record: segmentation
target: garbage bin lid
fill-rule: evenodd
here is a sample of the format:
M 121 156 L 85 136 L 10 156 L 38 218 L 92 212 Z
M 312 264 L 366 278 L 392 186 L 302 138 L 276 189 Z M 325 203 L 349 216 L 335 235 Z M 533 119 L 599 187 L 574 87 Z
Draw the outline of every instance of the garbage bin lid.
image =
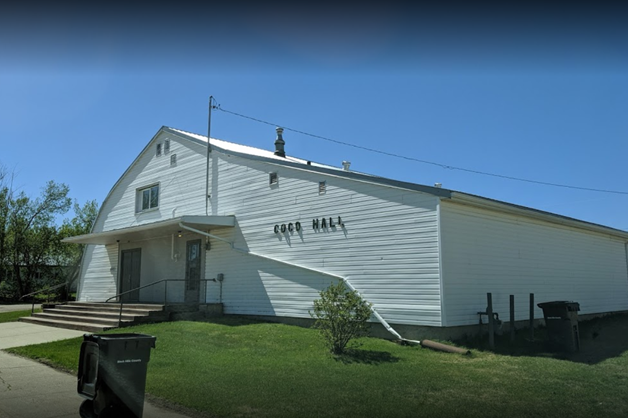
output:
M 552 301 L 548 302 L 538 303 L 537 306 L 542 309 L 549 308 L 556 308 L 563 307 L 570 311 L 578 311 L 580 310 L 578 302 L 570 301 Z
M 141 341 L 150 342 L 152 347 L 155 348 L 155 343 L 156 337 L 151 335 L 135 333 L 121 333 L 117 334 L 84 334 L 84 340 L 89 341 L 99 342 L 100 341 L 105 344 L 108 342 L 112 342 L 117 341 L 117 342 L 130 341 Z

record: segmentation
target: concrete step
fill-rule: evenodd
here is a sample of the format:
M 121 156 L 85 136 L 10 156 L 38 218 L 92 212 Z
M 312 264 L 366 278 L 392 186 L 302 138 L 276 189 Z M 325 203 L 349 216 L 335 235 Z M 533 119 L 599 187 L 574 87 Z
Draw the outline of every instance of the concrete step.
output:
M 55 308 L 69 309 L 79 311 L 86 311 L 115 313 L 119 313 L 120 309 L 120 304 L 81 304 L 69 303 L 62 305 L 57 305 Z M 132 306 L 123 305 L 122 308 L 123 313 L 138 315 L 147 315 L 153 312 L 161 312 L 164 310 L 164 306 L 153 306 L 143 307 L 140 305 L 130 305 Z
M 53 311 L 54 312 L 40 313 L 36 313 L 31 316 L 32 317 L 48 319 L 71 322 L 79 322 L 83 323 L 100 324 L 111 327 L 118 327 L 118 319 L 97 317 L 79 316 L 65 315 L 57 313 Z M 133 323 L 133 319 L 122 320 L 124 326 L 128 324 Z
M 36 313 L 29 317 L 21 318 L 24 322 L 28 322 L 51 326 L 81 330 L 89 332 L 101 332 L 108 329 L 116 328 L 120 325 L 124 327 L 140 323 L 168 321 L 170 316 L 163 305 L 151 304 L 123 304 L 121 322 L 119 325 L 120 312 L 120 304 L 113 303 L 69 302 L 64 304 L 59 304 L 52 307 L 46 307 L 42 313 Z
M 81 302 L 71 301 L 67 303 L 67 306 L 74 306 L 78 307 L 80 306 L 97 308 L 117 309 L 119 310 L 121 304 L 112 302 L 108 303 L 102 302 Z M 130 303 L 123 303 L 123 309 L 134 309 L 150 311 L 156 311 L 163 310 L 164 305 L 160 304 L 152 304 Z
M 104 326 L 101 324 L 96 324 L 83 322 L 65 321 L 46 318 L 41 318 L 32 316 L 30 317 L 25 317 L 19 318 L 19 321 L 24 322 L 40 325 L 50 326 L 60 328 L 72 329 L 86 332 L 95 333 L 102 332 L 114 328 L 109 326 Z
M 66 308 L 62 306 L 57 308 L 44 309 L 42 313 L 65 315 L 70 316 L 103 318 L 119 320 L 120 316 L 119 312 L 103 311 L 87 310 L 81 309 L 77 310 L 70 307 Z M 131 313 L 132 314 L 126 313 L 124 310 L 121 316 L 122 320 L 128 320 L 133 321 L 140 318 L 144 318 L 149 316 L 151 312 Z

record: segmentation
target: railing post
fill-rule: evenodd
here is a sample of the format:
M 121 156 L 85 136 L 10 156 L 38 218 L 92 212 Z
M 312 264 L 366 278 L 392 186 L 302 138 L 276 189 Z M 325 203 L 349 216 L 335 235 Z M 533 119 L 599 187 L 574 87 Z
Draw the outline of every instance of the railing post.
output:
M 514 295 L 510 295 L 510 341 L 513 342 L 515 341 L 515 297 Z
M 529 298 L 529 339 L 530 341 L 534 341 L 534 293 L 530 293 Z
M 494 321 L 493 314 L 492 297 L 492 293 L 487 293 L 487 308 L 488 320 L 489 346 L 492 350 L 495 346 L 494 335 Z

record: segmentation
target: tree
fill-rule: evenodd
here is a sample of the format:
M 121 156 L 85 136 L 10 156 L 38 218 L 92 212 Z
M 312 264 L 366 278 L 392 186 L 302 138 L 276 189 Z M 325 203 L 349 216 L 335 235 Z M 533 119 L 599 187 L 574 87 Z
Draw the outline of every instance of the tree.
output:
M 316 319 L 315 326 L 319 330 L 331 352 L 335 354 L 342 354 L 351 340 L 368 334 L 368 326 L 367 322 L 371 315 L 371 304 L 363 299 L 355 290 L 351 291 L 341 282 L 331 285 L 320 293 L 321 298 L 314 301 L 314 313 L 310 312 L 311 316 Z
M 62 244 L 61 240 L 69 236 L 85 234 L 89 232 L 97 214 L 97 201 L 87 201 L 83 207 L 74 202 L 74 218 L 65 220 L 58 226 L 57 218 L 68 211 L 73 202 L 68 198 L 69 186 L 49 180 L 38 198 L 32 199 L 23 192 L 17 193 L 13 188 L 13 176 L 0 164 L 0 297 L 4 298 L 15 299 L 34 290 L 62 283 L 71 283 L 77 278 L 83 251 L 83 247 L 76 244 Z
M 33 281 L 40 276 L 48 276 L 52 262 L 50 258 L 51 250 L 58 239 L 55 223 L 55 216 L 66 213 L 71 204 L 71 200 L 68 196 L 69 190 L 67 185 L 49 181 L 42 191 L 42 196 L 32 201 L 23 191 L 16 197 L 9 196 L 9 211 L 6 232 L 7 245 L 11 250 L 8 257 L 12 272 L 12 278 L 17 288 L 18 295 L 22 296 L 32 290 Z

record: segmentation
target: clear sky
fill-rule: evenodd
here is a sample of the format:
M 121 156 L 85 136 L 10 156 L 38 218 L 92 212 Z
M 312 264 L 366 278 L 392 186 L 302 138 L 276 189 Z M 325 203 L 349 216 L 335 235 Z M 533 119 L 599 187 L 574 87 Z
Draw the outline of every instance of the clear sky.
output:
M 48 180 L 66 183 L 79 204 L 95 198 L 101 204 L 109 190 L 162 125 L 207 135 L 208 97 L 213 95 L 222 108 L 271 123 L 264 124 L 216 110 L 212 114 L 212 137 L 272 150 L 276 125 L 409 158 L 403 159 L 285 130 L 287 154 L 339 167 L 347 159 L 357 171 L 428 185 L 440 182 L 443 187 L 628 230 L 628 179 L 625 172 L 628 149 L 628 19 L 625 7 L 603 4 L 552 9 L 545 5 L 479 7 L 462 3 L 436 9 L 419 6 L 407 8 L 379 3 L 357 7 L 322 3 L 294 6 L 242 4 L 232 8 L 178 4 L 143 7 L 92 4 L 86 8 L 43 5 L 2 6 L 0 17 L 0 164 L 15 174 L 15 186 L 35 198 Z M 598 192 L 512 180 L 504 177 L 616 192 Z

